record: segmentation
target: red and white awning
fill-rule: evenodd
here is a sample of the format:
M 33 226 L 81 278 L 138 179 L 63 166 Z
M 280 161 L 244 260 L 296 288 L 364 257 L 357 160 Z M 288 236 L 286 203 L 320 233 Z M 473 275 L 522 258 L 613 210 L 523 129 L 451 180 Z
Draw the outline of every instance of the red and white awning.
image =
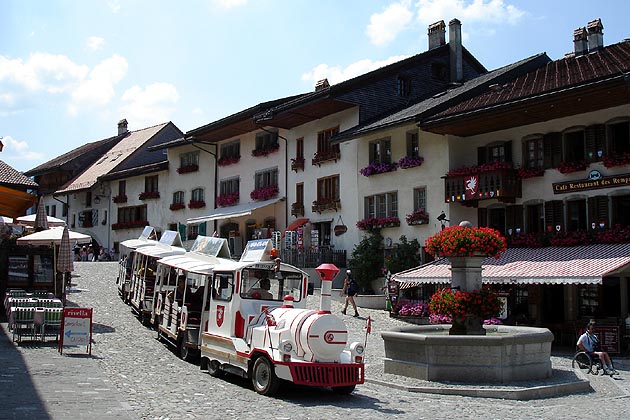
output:
M 601 284 L 604 276 L 621 275 L 630 275 L 630 244 L 600 244 L 594 245 L 571 247 L 524 248 L 512 248 L 503 253 L 499 259 L 487 258 L 482 265 L 482 282 L 492 284 Z M 449 284 L 451 279 L 450 262 L 445 258 L 393 275 L 393 279 L 401 283 L 401 288 L 414 287 L 425 283 Z

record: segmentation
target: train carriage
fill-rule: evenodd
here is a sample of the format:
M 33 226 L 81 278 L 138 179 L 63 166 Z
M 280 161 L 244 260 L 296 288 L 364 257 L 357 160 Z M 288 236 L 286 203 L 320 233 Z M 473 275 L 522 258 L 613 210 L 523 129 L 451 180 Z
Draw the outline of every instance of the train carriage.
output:
M 136 239 L 131 239 L 121 242 L 119 248 L 119 252 L 120 256 L 119 261 L 119 269 L 116 281 L 118 292 L 124 302 L 128 302 L 130 287 L 132 276 L 132 268 L 134 255 L 137 248 L 154 245 L 158 243 L 156 232 L 154 228 L 150 226 L 146 226 L 140 236 Z

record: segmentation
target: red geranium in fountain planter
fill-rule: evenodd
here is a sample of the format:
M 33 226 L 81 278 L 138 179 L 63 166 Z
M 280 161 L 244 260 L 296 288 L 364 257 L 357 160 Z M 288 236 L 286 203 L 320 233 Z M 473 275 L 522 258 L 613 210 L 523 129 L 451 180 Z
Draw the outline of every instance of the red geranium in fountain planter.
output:
M 425 244 L 427 252 L 432 255 L 441 257 L 458 256 L 462 257 L 484 255 L 498 258 L 502 252 L 506 250 L 507 246 L 506 241 L 499 232 L 492 228 L 482 227 L 453 226 L 444 229 L 426 240 Z

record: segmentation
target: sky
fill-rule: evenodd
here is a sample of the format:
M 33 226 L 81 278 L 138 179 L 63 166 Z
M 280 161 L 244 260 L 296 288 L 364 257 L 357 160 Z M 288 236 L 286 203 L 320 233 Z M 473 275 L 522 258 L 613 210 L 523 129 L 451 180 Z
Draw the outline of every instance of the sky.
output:
M 125 117 L 131 131 L 171 121 L 184 133 L 265 101 L 313 91 L 317 81 L 326 78 L 332 85 L 427 50 L 427 27 L 437 21 L 461 20 L 463 44 L 489 71 L 544 51 L 554 61 L 573 51 L 573 31 L 594 19 L 602 18 L 605 46 L 630 38 L 630 1 L 626 0 L 383 0 L 0 0 L 0 139 L 4 145 L 0 158 L 22 173 L 81 145 L 117 135 L 117 122 Z

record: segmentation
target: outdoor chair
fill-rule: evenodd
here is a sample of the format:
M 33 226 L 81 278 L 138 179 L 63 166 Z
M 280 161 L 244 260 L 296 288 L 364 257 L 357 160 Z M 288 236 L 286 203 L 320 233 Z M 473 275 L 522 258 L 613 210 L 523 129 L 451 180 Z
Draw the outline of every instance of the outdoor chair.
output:
M 14 310 L 13 339 L 13 341 L 16 341 L 16 337 L 17 335 L 17 341 L 21 343 L 22 338 L 25 333 L 29 333 L 32 339 L 34 336 L 34 321 L 35 307 L 16 307 Z
M 42 337 L 44 341 L 47 336 L 54 336 L 58 341 L 62 322 L 63 308 L 54 308 L 50 307 L 45 309 L 45 314 L 43 327 L 42 332 Z

